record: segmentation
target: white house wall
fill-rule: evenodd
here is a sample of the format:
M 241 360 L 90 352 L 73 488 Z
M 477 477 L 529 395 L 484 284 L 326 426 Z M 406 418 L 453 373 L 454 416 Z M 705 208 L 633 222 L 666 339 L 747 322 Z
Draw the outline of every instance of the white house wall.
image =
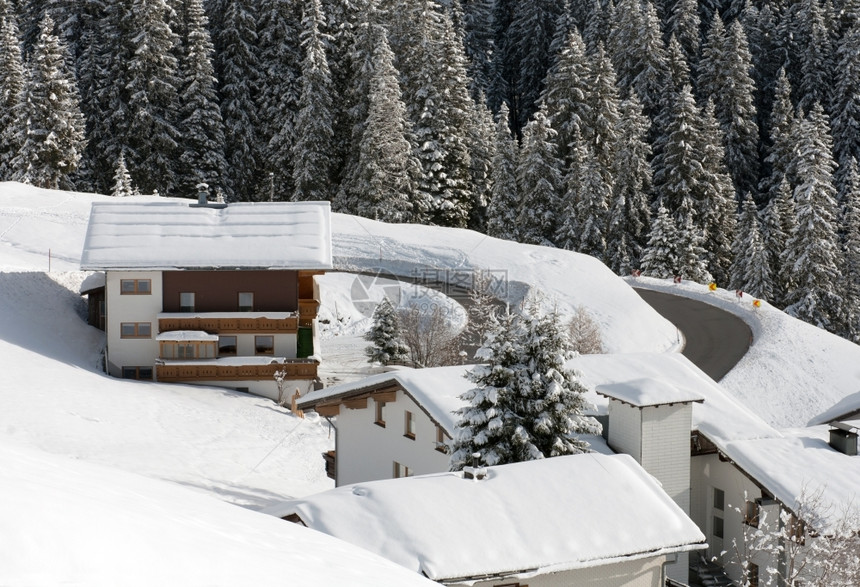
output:
M 394 478 L 394 461 L 409 468 L 411 476 L 448 471 L 449 455 L 436 450 L 436 426 L 424 412 L 402 391 L 397 391 L 396 401 L 386 403 L 384 410 L 385 428 L 375 424 L 375 399 L 367 399 L 367 407 L 362 409 L 348 409 L 342 404 L 337 419 L 337 486 L 360 482 Z M 408 409 L 415 416 L 415 440 L 405 437 L 405 413 Z
M 160 271 L 107 271 L 106 275 L 107 349 L 107 368 L 110 375 L 121 378 L 123 366 L 153 366 L 158 352 L 156 337 L 158 330 L 157 315 L 162 309 L 162 280 Z M 152 336 L 148 339 L 121 339 L 119 325 L 123 322 L 150 322 Z M 147 295 L 120 295 L 120 283 L 121 279 L 151 279 L 151 293 Z
M 642 414 L 640 409 L 614 400 L 610 400 L 610 411 L 608 441 L 611 448 L 617 452 L 630 455 L 639 462 L 641 458 L 641 422 Z
M 556 573 L 546 574 L 519 580 L 519 584 L 530 587 L 658 587 L 662 587 L 662 566 L 666 559 L 665 555 L 639 560 L 624 561 L 612 564 Z M 484 587 L 517 584 L 516 580 L 498 580 L 486 582 L 478 582 L 473 585 Z
M 716 558 L 719 563 L 724 565 L 729 576 L 734 580 L 740 579 L 740 568 L 737 555 L 743 551 L 745 525 L 744 520 L 746 502 L 762 497 L 761 490 L 731 463 L 721 461 L 716 454 L 693 456 L 691 463 L 691 517 L 706 536 L 709 547 L 707 553 L 709 559 Z M 714 507 L 714 489 L 723 490 L 725 497 L 724 509 L 720 510 Z M 714 535 L 714 516 L 723 518 L 723 539 Z
M 206 386 L 246 391 L 255 395 L 265 397 L 274 401 L 278 401 L 278 390 L 277 385 L 273 379 L 258 381 L 251 380 L 239 381 L 183 381 L 182 384 Z M 313 389 L 313 380 L 288 380 L 284 389 L 287 400 L 284 404 L 289 407 L 291 398 L 297 389 L 302 396 Z

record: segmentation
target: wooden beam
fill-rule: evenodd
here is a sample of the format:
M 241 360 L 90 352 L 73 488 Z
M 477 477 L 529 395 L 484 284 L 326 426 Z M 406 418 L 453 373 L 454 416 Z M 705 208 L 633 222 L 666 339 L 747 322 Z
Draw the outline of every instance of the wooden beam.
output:
M 317 406 L 314 409 L 320 416 L 327 417 L 337 416 L 339 413 L 340 404 L 333 404 L 335 405 Z
M 343 405 L 348 409 L 365 409 L 367 406 L 367 396 L 363 397 L 348 399 L 344 400 Z
M 391 390 L 389 391 L 382 391 L 373 393 L 372 396 L 374 400 L 379 402 L 392 403 L 396 401 L 397 390 Z

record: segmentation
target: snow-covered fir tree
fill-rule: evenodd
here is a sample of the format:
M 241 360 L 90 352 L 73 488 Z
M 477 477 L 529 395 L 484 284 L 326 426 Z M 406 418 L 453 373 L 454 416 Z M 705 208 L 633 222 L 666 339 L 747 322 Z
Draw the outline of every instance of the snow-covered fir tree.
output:
M 456 412 L 459 418 L 451 458 L 451 469 L 456 470 L 473 463 L 473 454 L 480 465 L 495 465 L 579 453 L 587 450 L 588 444 L 576 435 L 597 433 L 600 425 L 584 414 L 587 404 L 583 394 L 585 389 L 563 364 L 573 355 L 567 333 L 557 312 L 543 312 L 537 300 L 529 300 L 522 314 L 502 316 L 490 332 L 483 347 L 475 355 L 486 363 L 477 367 L 468 375 L 476 386 L 460 397 L 469 404 Z
M 134 187 L 131 177 L 126 166 L 124 154 L 121 154 L 117 162 L 113 187 L 110 194 L 115 197 L 125 197 L 137 195 L 137 191 Z
M 857 160 L 852 158 L 845 176 L 844 184 L 845 188 L 841 203 L 840 220 L 842 252 L 844 263 L 841 273 L 841 284 L 840 288 L 843 292 L 843 310 L 845 326 L 844 336 L 860 344 L 860 172 L 858 168 Z
M 472 193 L 472 198 L 468 228 L 482 232 L 487 232 L 487 208 L 492 197 L 493 181 L 493 164 L 496 149 L 495 136 L 495 127 L 492 114 L 486 104 L 482 93 L 477 102 L 470 104 L 471 110 L 468 128 Z
M 517 220 L 520 241 L 534 244 L 551 244 L 557 228 L 559 205 L 558 193 L 562 178 L 560 161 L 556 158 L 555 133 L 542 110 L 535 113 L 534 118 L 524 129 L 517 171 L 517 183 L 522 195 Z
M 517 183 L 518 151 L 515 139 L 511 135 L 509 124 L 509 112 L 506 104 L 502 104 L 496 124 L 494 137 L 495 147 L 495 154 L 492 167 L 492 193 L 487 212 L 487 233 L 491 236 L 513 240 L 517 240 L 519 236 L 516 221 L 518 212 L 519 192 Z
M 27 123 L 22 117 L 25 113 L 23 107 L 19 106 L 25 83 L 25 76 L 23 60 L 19 42 L 19 33 L 14 14 L 5 2 L 0 2 L 0 63 L 0 180 L 9 180 L 13 174 L 12 159 L 21 148 L 20 137 L 20 130 Z
M 377 44 L 374 54 L 374 68 L 371 79 L 369 94 L 369 110 L 360 146 L 356 180 L 347 188 L 346 195 L 351 203 L 347 204 L 353 213 L 370 218 L 391 222 L 408 222 L 421 217 L 425 211 L 412 208 L 416 202 L 416 182 L 421 168 L 413 153 L 413 147 L 408 138 L 409 132 L 405 107 L 401 100 L 397 73 L 393 63 L 394 57 L 388 45 L 384 30 L 379 25 L 373 25 Z
M 778 196 L 783 180 L 787 181 L 789 189 L 793 189 L 794 179 L 787 175 L 794 150 L 794 142 L 792 136 L 792 129 L 795 123 L 795 117 L 791 94 L 791 86 L 784 68 L 780 68 L 775 84 L 774 98 L 769 125 L 769 151 L 765 159 L 765 164 L 770 173 L 761 179 L 759 191 L 762 195 L 762 201 L 766 203 Z
M 588 73 L 586 98 L 587 108 L 581 129 L 582 138 L 592 151 L 597 167 L 605 184 L 611 187 L 613 180 L 611 170 L 616 158 L 619 142 L 616 132 L 619 119 L 619 106 L 620 102 L 614 69 L 602 46 L 598 45 L 596 52 L 590 56 L 591 62 Z
M 647 244 L 641 260 L 640 268 L 643 274 L 659 278 L 668 278 L 676 276 L 678 264 L 677 251 L 678 229 L 673 218 L 660 200 L 656 214 L 652 221 Z
M 648 162 L 650 147 L 646 140 L 650 121 L 641 114 L 641 106 L 634 95 L 621 103 L 619 120 L 617 124 L 618 150 L 613 163 L 612 171 L 613 181 L 607 233 L 607 243 L 606 264 L 617 273 L 623 275 L 638 267 L 642 253 L 647 243 L 650 221 L 651 168 Z
M 224 170 L 223 187 L 228 200 L 249 200 L 254 197 L 255 187 L 260 181 L 260 155 L 261 147 L 258 136 L 259 112 L 257 97 L 260 78 L 258 40 L 255 18 L 255 4 L 237 0 L 222 0 L 211 13 L 223 15 L 223 26 L 216 30 L 213 40 L 217 48 L 215 67 L 219 84 L 218 88 L 224 132 L 224 156 L 227 164 Z
M 293 189 L 292 200 L 297 201 L 309 200 L 316 201 L 331 199 L 331 166 L 333 151 L 333 130 L 334 116 L 332 110 L 332 82 L 325 49 L 327 39 L 323 31 L 324 17 L 319 0 L 304 0 L 304 5 L 301 40 L 304 56 L 302 63 L 301 92 L 294 127 L 295 135 L 291 154 Z
M 584 163 L 582 177 L 579 184 L 579 195 L 574 213 L 577 217 L 577 224 L 580 230 L 578 246 L 575 250 L 604 261 L 606 252 L 606 234 L 608 223 L 609 202 L 612 191 L 612 185 L 606 182 L 603 171 L 600 166 L 598 157 L 589 151 Z
M 833 173 L 836 166 L 832 156 L 832 144 L 828 128 L 827 118 L 820 105 L 815 104 L 806 119 L 799 124 L 795 139 L 797 143 L 793 167 L 799 182 L 793 193 L 797 220 L 795 229 L 787 244 L 785 263 L 792 273 L 794 286 L 787 296 L 789 314 L 832 332 L 839 332 L 842 327 L 840 323 L 844 299 L 839 287 L 839 273 L 842 262 L 838 244 L 836 206 Z
M 26 125 L 18 131 L 22 134 L 16 142 L 22 147 L 12 160 L 13 177 L 24 182 L 51 189 L 69 189 L 73 186 L 69 177 L 77 168 L 85 143 L 85 125 L 79 102 L 79 97 L 73 71 L 68 66 L 69 58 L 64 45 L 54 33 L 54 22 L 47 14 L 41 21 L 39 37 L 33 49 L 22 99 L 19 105 L 26 117 Z
M 185 42 L 181 70 L 184 79 L 180 99 L 182 105 L 180 113 L 181 123 L 180 165 L 177 174 L 177 189 L 179 194 L 188 197 L 196 196 L 196 184 L 205 183 L 216 192 L 223 191 L 223 176 L 227 166 L 224 154 L 224 126 L 217 94 L 213 63 L 214 49 L 208 27 L 208 20 L 204 11 L 202 0 L 186 0 Z
M 696 0 L 677 0 L 672 8 L 666 29 L 666 37 L 674 37 L 689 69 L 694 72 L 697 66 L 700 46 L 701 26 Z
M 835 158 L 839 166 L 837 177 L 840 183 L 848 169 L 852 160 L 860 158 L 860 20 L 851 27 L 840 41 L 837 52 L 838 60 L 831 110 L 831 116 Z
M 365 348 L 369 363 L 378 363 L 382 365 L 406 361 L 409 356 L 409 348 L 403 341 L 401 324 L 396 310 L 390 300 L 386 296 L 374 310 L 372 326 L 365 336 L 365 340 L 372 344 Z
M 796 213 L 792 196 L 787 181 L 783 180 L 775 196 L 769 202 L 764 210 L 764 221 L 762 225 L 765 248 L 768 254 L 770 271 L 773 287 L 773 296 L 772 303 L 781 307 L 787 305 L 786 299 L 788 292 L 793 289 L 792 272 L 789 267 L 784 264 L 786 259 L 785 253 L 788 240 L 794 232 L 796 223 Z
M 827 29 L 825 12 L 818 0 L 802 0 L 798 20 L 801 36 L 801 75 L 798 94 L 798 106 L 803 112 L 807 112 L 817 103 L 823 106 L 828 102 L 833 76 L 833 44 Z
M 765 246 L 759 215 L 754 201 L 750 195 L 743 198 L 735 245 L 735 261 L 733 269 L 732 285 L 756 297 L 773 300 L 773 291 L 768 253 Z

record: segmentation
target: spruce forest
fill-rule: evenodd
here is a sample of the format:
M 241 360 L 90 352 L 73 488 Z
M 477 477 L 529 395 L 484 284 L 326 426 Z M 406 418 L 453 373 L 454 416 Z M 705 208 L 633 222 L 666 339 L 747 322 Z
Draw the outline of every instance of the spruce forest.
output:
M 820 327 L 860 343 L 860 2 L 854 0 L 357 0 L 0 0 L 0 177 L 45 187 L 121 195 L 141 192 L 194 198 L 203 189 L 228 201 L 330 200 L 334 210 L 380 220 L 471 228 L 498 237 L 573 250 L 597 257 L 616 272 L 688 279 L 746 291 Z

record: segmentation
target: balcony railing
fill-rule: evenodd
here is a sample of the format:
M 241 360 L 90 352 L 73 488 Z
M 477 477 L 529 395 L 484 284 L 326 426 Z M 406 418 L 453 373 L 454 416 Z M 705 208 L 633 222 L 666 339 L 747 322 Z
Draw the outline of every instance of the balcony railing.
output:
M 159 317 L 158 321 L 160 332 L 180 330 L 191 330 L 204 331 L 214 334 L 256 333 L 258 334 L 297 333 L 299 317 L 276 318 L 260 317 L 218 317 L 190 316 L 188 317 Z
M 317 378 L 317 362 L 309 360 L 296 360 L 280 363 L 249 365 L 226 365 L 214 363 L 196 364 L 162 364 L 156 365 L 156 377 L 159 382 L 206 381 L 273 380 L 275 371 L 286 371 L 286 380 L 308 380 Z
M 328 477 L 332 479 L 336 480 L 336 451 L 332 450 L 323 453 L 323 457 L 325 462 L 325 470 Z
M 316 319 L 320 302 L 314 299 L 299 299 L 298 304 L 300 326 L 305 327 L 311 327 L 313 319 Z

